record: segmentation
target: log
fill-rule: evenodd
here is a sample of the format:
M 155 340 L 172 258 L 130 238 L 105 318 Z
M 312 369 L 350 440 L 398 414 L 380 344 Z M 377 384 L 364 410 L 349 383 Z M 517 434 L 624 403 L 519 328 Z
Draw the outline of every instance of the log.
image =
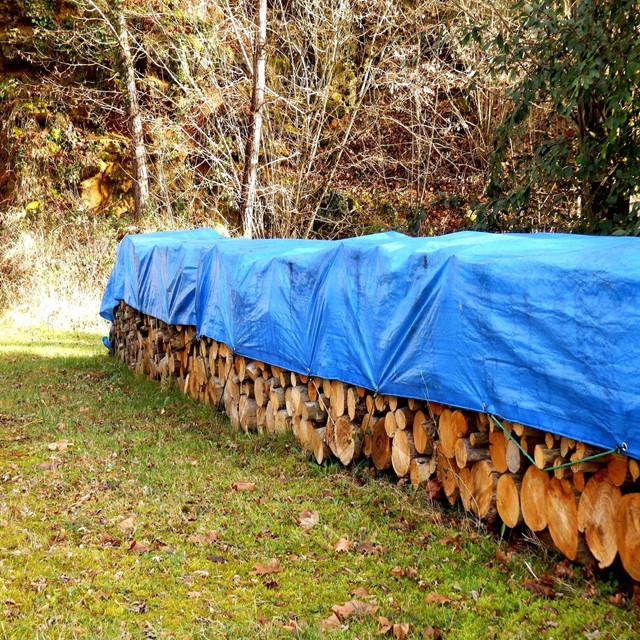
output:
M 315 402 L 318 398 L 318 387 L 322 386 L 320 382 L 320 384 L 312 377 L 307 384 L 307 391 L 309 398 L 309 400 Z
M 311 448 L 318 464 L 322 464 L 330 458 L 331 452 L 325 441 L 325 437 L 326 427 L 321 427 L 314 430 L 311 441 Z
M 553 466 L 555 461 L 560 457 L 561 457 L 559 448 L 548 449 L 545 445 L 539 444 L 535 446 L 533 456 L 536 466 L 541 470 Z
M 608 467 L 608 474 L 611 481 L 617 488 L 623 485 L 627 477 L 628 469 L 628 459 L 626 455 L 617 453 L 613 453 L 608 456 L 607 469 Z
M 388 410 L 385 414 L 385 430 L 387 434 L 390 438 L 394 437 L 396 429 L 396 425 L 394 416 L 392 411 Z
M 366 412 L 366 407 L 364 402 L 357 392 L 357 387 L 349 387 L 347 390 L 347 413 L 350 420 L 356 422 L 361 421 Z
M 562 457 L 568 457 L 569 453 L 575 449 L 575 440 L 562 436 L 560 442 L 560 453 Z
M 376 410 L 381 413 L 387 410 L 388 406 L 387 397 L 379 393 L 374 399 L 374 405 Z
M 331 405 L 334 411 L 334 415 L 338 418 L 344 415 L 346 411 L 346 389 L 344 383 L 338 380 L 334 380 L 331 384 Z
M 464 509 L 470 513 L 472 510 L 472 502 L 473 498 L 472 493 L 471 467 L 464 467 L 458 473 L 458 479 L 460 499 Z
M 555 448 L 555 444 L 557 441 L 556 437 L 552 433 L 548 432 L 546 432 L 544 438 L 545 444 L 547 448 L 547 449 L 551 449 Z
M 424 404 L 421 400 L 410 398 L 407 401 L 408 406 L 413 412 L 423 410 L 424 406 Z
M 578 548 L 577 508 L 574 490 L 569 480 L 560 480 L 554 477 L 549 482 L 546 492 L 547 519 L 549 532 L 556 547 L 570 560 L 575 560 Z
M 411 461 L 419 455 L 414 444 L 413 432 L 404 430 L 397 430 L 392 442 L 392 466 L 395 472 L 398 477 L 403 477 L 410 473 L 410 469 Z
M 275 424 L 276 414 L 278 410 L 276 406 L 269 400 L 266 407 L 265 425 L 268 433 L 275 433 Z
M 304 403 L 309 402 L 308 391 L 306 385 L 300 385 L 296 386 L 293 386 L 291 392 L 291 402 L 293 409 L 294 414 L 298 415 L 302 415 Z
M 259 434 L 263 433 L 266 429 L 266 419 L 267 411 L 266 407 L 257 407 L 256 414 L 256 427 Z
M 549 483 L 549 476 L 547 472 L 543 472 L 535 466 L 531 465 L 527 469 L 523 477 L 521 486 L 520 499 L 522 514 L 525 523 L 532 531 L 536 532 L 544 530 L 548 525 L 547 515 L 548 511 L 547 506 L 547 490 Z
M 394 417 L 397 429 L 403 430 L 407 428 L 409 425 L 413 425 L 413 420 L 415 415 L 414 411 L 410 410 L 408 406 L 397 408 L 394 412 Z
M 437 432 L 437 428 L 432 418 L 428 418 L 423 411 L 419 410 L 414 414 L 413 425 L 413 430 L 414 442 L 416 449 L 420 454 L 431 455 L 433 452 L 433 437 Z
M 507 437 L 499 427 L 489 433 L 489 452 L 491 461 L 496 470 L 500 473 L 505 473 L 508 469 L 506 457 Z
M 455 454 L 455 446 L 458 439 L 467 433 L 468 427 L 466 419 L 463 413 L 459 411 L 452 411 L 445 409 L 440 416 L 438 427 L 439 433 L 439 439 L 443 454 L 448 458 L 453 458 Z
M 343 416 L 336 421 L 335 430 L 336 454 L 342 464 L 346 466 L 359 457 L 362 449 L 362 438 L 360 425 L 352 422 Z
M 472 497 L 471 508 L 474 513 L 482 520 L 493 521 L 497 515 L 496 500 L 496 487 L 500 475 L 490 463 L 486 460 L 480 460 L 474 464 L 471 469 L 470 480 Z
M 275 423 L 275 433 L 285 433 L 291 431 L 291 418 L 285 410 L 278 410 L 276 414 Z
M 245 395 L 240 397 L 238 409 L 240 425 L 245 432 L 257 428 L 257 404 L 255 400 Z
M 505 525 L 510 528 L 514 528 L 522 524 L 524 521 L 520 507 L 520 502 L 521 480 L 516 480 L 512 475 L 505 473 L 500 476 L 496 489 L 496 505 L 498 514 Z
M 606 568 L 612 564 L 617 554 L 618 549 L 617 545 L 615 519 L 618 503 L 621 497 L 621 492 L 611 479 L 608 469 L 604 468 L 597 472 L 587 483 L 580 497 L 577 514 L 577 527 L 580 532 L 584 532 L 587 544 L 591 552 L 598 562 L 600 568 Z
M 477 431 L 469 433 L 469 440 L 472 447 L 479 447 L 488 446 L 489 442 L 489 436 L 488 432 L 481 432 Z
M 385 423 L 384 418 L 379 418 L 373 427 L 371 439 L 371 455 L 376 469 L 381 470 L 388 469 L 391 465 L 391 448 L 392 450 L 391 440 L 387 434 L 385 428 Z
M 305 419 L 310 420 L 314 422 L 320 423 L 324 423 L 327 418 L 327 412 L 322 408 L 318 402 L 308 401 L 302 404 L 301 412 L 301 416 Z
M 635 482 L 640 476 L 640 465 L 637 460 L 629 459 L 628 465 L 629 469 L 629 473 L 633 482 Z
M 458 475 L 459 471 L 455 459 L 446 457 L 442 451 L 438 447 L 437 456 L 437 476 L 442 486 L 445 496 L 450 499 L 449 502 L 453 504 L 459 493 Z
M 436 470 L 436 457 L 417 457 L 411 460 L 409 473 L 412 486 L 416 488 L 420 485 L 425 483 L 432 477 Z
M 269 399 L 272 404 L 276 409 L 280 409 L 285 407 L 285 403 L 286 389 L 280 386 L 272 389 L 269 395 Z
M 621 561 L 624 568 L 634 580 L 640 580 L 640 493 L 631 493 L 622 497 L 618 502 L 615 519 L 617 546 Z
M 256 402 L 259 407 L 265 407 L 269 399 L 270 388 L 268 387 L 267 382 L 264 378 L 260 376 L 255 380 L 254 385 L 254 395 Z
M 474 462 L 487 459 L 489 457 L 489 453 L 487 449 L 482 447 L 476 448 L 472 447 L 470 443 L 470 439 L 465 437 L 466 438 L 459 438 L 456 443 L 454 452 L 457 465 L 461 469 Z

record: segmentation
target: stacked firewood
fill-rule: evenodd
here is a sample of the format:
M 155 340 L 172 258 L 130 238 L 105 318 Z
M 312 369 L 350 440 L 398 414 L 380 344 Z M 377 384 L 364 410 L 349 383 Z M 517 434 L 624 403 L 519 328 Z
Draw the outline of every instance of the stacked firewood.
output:
M 640 463 L 618 452 L 605 455 L 595 447 L 534 428 L 432 402 L 381 395 L 357 386 L 297 373 L 235 354 L 227 345 L 206 337 L 197 338 L 194 326 L 169 325 L 121 303 L 114 311 L 113 340 L 115 351 L 136 372 L 158 380 L 173 379 L 188 396 L 224 409 L 235 428 L 272 433 L 291 432 L 320 464 L 335 457 L 344 465 L 368 457 L 377 471 L 391 470 L 417 488 L 428 483 L 431 495 L 437 487 L 451 505 L 459 501 L 465 509 L 488 523 L 498 519 L 511 528 L 526 526 L 544 541 L 549 540 L 569 559 L 585 563 L 595 559 L 601 568 L 611 566 L 618 554 L 626 571 L 634 578 L 640 580 Z

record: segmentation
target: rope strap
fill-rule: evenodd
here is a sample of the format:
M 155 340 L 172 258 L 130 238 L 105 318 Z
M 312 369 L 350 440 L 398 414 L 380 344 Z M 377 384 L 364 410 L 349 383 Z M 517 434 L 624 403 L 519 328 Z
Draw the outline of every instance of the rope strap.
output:
M 614 453 L 620 453 L 620 448 L 616 446 L 615 448 L 610 450 L 601 452 L 575 461 L 572 461 L 540 470 L 543 471 L 553 471 L 556 469 L 573 466 L 580 463 L 596 459 Z M 489 414 L 491 419 L 499 426 L 508 438 L 512 440 L 528 460 L 538 469 L 536 462 L 529 454 L 493 414 Z

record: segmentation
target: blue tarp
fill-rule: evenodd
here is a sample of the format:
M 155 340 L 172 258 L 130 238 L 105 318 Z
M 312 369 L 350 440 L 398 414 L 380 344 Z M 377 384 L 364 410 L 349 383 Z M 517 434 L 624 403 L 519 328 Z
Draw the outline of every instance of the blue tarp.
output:
M 640 239 L 553 234 L 505 235 L 464 232 L 436 238 L 411 238 L 392 232 L 339 241 L 263 240 L 224 239 L 208 230 L 125 237 L 101 307 L 106 318 L 121 298 L 139 310 L 172 323 L 195 324 L 199 333 L 224 342 L 240 354 L 302 373 L 339 380 L 388 394 L 419 398 L 490 413 L 609 449 L 626 444 L 630 455 L 640 456 Z

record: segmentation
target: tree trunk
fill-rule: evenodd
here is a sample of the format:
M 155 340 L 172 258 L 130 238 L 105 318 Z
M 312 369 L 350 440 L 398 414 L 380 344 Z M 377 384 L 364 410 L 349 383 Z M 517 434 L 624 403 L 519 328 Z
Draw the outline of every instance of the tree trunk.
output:
M 255 208 L 255 203 L 257 184 L 257 174 L 262 125 L 265 87 L 267 5 L 267 0 L 257 0 L 256 11 L 256 37 L 254 45 L 253 76 L 253 81 L 251 107 L 251 118 L 245 153 L 245 164 L 241 190 L 240 211 L 242 217 L 245 237 L 254 237 L 256 231 Z
M 122 75 L 124 83 L 131 151 L 134 188 L 135 218 L 140 221 L 149 198 L 148 173 L 144 137 L 135 76 L 134 62 L 129 43 L 129 33 L 122 5 L 118 2 L 117 9 L 117 31 L 122 61 Z

